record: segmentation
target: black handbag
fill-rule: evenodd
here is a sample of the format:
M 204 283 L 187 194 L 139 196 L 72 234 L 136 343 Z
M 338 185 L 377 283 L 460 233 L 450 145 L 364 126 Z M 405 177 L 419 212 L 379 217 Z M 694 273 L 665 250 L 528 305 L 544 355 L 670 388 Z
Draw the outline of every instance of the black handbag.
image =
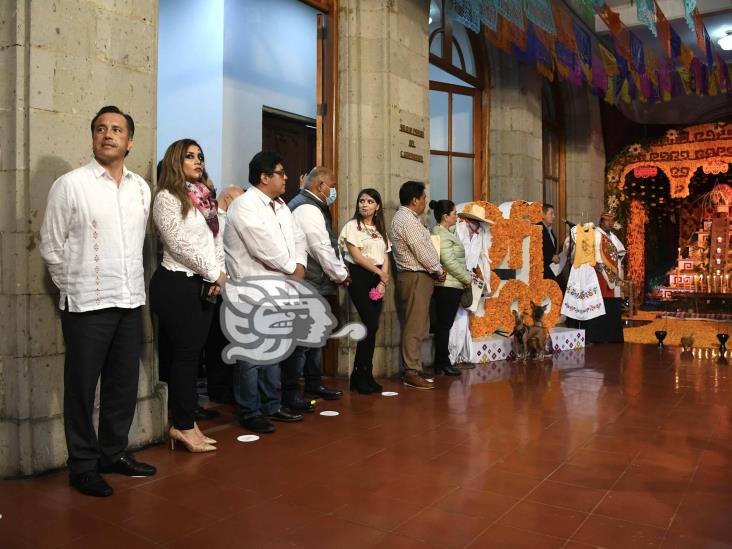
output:
M 201 287 L 201 292 L 200 296 L 201 300 L 207 303 L 216 304 L 218 299 L 218 295 L 209 295 L 210 289 L 216 284 L 203 281 Z
M 460 301 L 460 306 L 466 309 L 470 307 L 473 303 L 473 299 L 472 282 L 463 290 Z

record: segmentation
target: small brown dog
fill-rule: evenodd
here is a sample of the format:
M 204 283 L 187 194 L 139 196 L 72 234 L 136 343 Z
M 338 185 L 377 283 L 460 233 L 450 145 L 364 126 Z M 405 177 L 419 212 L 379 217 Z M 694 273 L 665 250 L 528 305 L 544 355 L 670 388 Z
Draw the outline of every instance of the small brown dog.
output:
M 527 344 L 526 349 L 526 353 L 533 358 L 544 358 L 545 354 L 548 333 L 542 322 L 543 316 L 547 306 L 536 305 L 532 300 L 531 304 L 533 324 L 528 330 L 526 337 Z
M 514 329 L 510 335 L 513 337 L 512 342 L 512 349 L 517 359 L 522 359 L 526 357 L 528 340 L 529 328 L 524 322 L 524 314 L 514 310 L 512 313 L 515 319 L 515 324 Z

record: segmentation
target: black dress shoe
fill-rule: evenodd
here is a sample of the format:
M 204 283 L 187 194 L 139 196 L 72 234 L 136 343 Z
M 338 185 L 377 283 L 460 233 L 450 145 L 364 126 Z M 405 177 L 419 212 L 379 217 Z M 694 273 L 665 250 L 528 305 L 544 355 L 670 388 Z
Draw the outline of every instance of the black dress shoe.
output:
M 266 416 L 260 414 L 240 421 L 241 426 L 253 432 L 265 434 L 274 432 L 275 428 Z
M 303 414 L 293 412 L 283 407 L 276 412 L 268 416 L 269 420 L 284 422 L 297 422 L 302 421 L 304 417 Z
M 305 394 L 314 396 L 322 398 L 326 400 L 337 400 L 341 398 L 343 394 L 342 390 L 329 389 L 322 385 L 312 388 L 305 388 Z
M 113 495 L 113 489 L 98 472 L 94 471 L 77 474 L 70 474 L 69 481 L 70 485 L 75 488 L 81 493 L 85 495 L 97 497 L 107 497 Z
M 315 405 L 310 401 L 305 399 L 298 395 L 293 398 L 285 403 L 286 409 L 296 412 L 306 412 L 310 413 L 315 411 Z
M 457 369 L 450 365 L 447 366 L 439 367 L 436 370 L 447 376 L 458 376 L 462 375 L 461 371 L 457 370 Z
M 204 408 L 200 406 L 197 406 L 194 415 L 195 420 L 209 420 L 214 419 L 220 416 L 220 412 L 216 410 L 208 409 Z
M 131 455 L 125 454 L 117 461 L 110 465 L 100 467 L 100 472 L 105 473 L 117 473 L 132 477 L 142 477 L 153 476 L 156 472 L 156 468 L 148 464 L 136 461 Z

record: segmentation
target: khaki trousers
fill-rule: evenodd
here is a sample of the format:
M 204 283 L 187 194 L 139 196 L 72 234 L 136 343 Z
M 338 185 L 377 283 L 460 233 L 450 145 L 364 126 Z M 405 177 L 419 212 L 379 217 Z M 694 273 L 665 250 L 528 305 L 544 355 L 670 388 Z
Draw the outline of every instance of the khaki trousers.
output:
M 422 341 L 427 334 L 429 327 L 429 308 L 435 282 L 431 276 L 423 272 L 401 271 L 397 277 L 398 295 L 403 306 L 405 314 L 401 339 L 401 350 L 404 361 L 405 372 L 422 372 L 421 355 Z

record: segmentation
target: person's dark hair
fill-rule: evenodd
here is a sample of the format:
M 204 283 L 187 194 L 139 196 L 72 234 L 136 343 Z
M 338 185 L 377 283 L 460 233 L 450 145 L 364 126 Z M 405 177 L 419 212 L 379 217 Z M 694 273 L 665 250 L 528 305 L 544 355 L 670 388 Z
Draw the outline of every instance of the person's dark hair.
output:
M 357 198 L 355 212 L 352 219 L 357 220 L 357 226 L 360 230 L 363 217 L 360 213 L 359 208 L 359 201 L 363 195 L 367 195 L 373 199 L 379 207 L 373 217 L 373 222 L 375 227 L 384 240 L 384 242 L 388 242 L 387 233 L 386 233 L 382 199 L 380 193 L 375 189 L 371 188 L 367 188 L 360 191 Z
M 400 205 L 405 206 L 409 205 L 413 199 L 417 199 L 421 197 L 425 190 L 425 184 L 417 181 L 408 181 L 401 185 L 399 192 Z
M 183 164 L 187 151 L 190 146 L 196 146 L 202 151 L 201 147 L 194 139 L 186 138 L 177 141 L 171 144 L 166 151 L 160 167 L 160 174 L 157 182 L 158 186 L 158 192 L 162 190 L 166 190 L 179 199 L 181 203 L 181 210 L 182 218 L 186 216 L 193 206 L 186 185 L 186 178 L 183 171 Z M 200 183 L 205 184 L 212 193 L 211 197 L 215 199 L 215 188 L 210 180 L 204 166 Z
M 554 206 L 551 204 L 547 203 L 543 203 L 542 207 L 542 211 L 545 215 L 549 209 L 554 209 Z
M 121 115 L 126 119 L 129 137 L 131 140 L 134 136 L 135 130 L 134 122 L 132 118 L 129 114 L 122 112 L 118 107 L 114 106 L 104 106 L 99 110 L 93 118 L 90 125 L 92 134 L 93 136 L 96 122 L 101 115 L 108 113 L 112 113 Z
M 430 201 L 429 206 L 433 212 L 437 223 L 440 223 L 444 215 L 449 215 L 455 207 L 455 203 L 450 200 L 445 199 L 437 201 L 434 200 Z
M 284 161 L 281 155 L 277 152 L 265 151 L 261 151 L 253 157 L 249 164 L 249 183 L 255 186 L 260 185 L 260 177 L 262 173 L 268 174 L 272 174 L 276 169 L 277 164 L 284 165 Z

